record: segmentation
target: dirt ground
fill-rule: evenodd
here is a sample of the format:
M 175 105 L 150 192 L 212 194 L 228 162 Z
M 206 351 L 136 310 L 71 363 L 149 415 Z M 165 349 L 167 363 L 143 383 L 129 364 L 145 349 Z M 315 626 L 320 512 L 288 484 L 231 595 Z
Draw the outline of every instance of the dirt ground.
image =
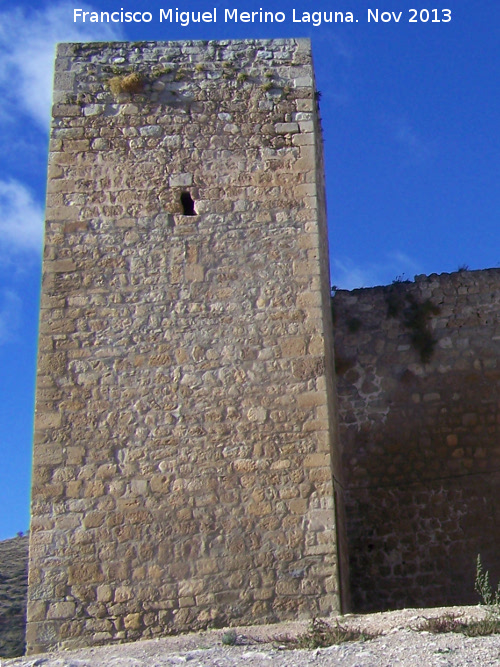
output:
M 188 663 L 192 667 L 338 667 L 436 667 L 440 666 L 467 667 L 500 666 L 500 635 L 472 638 L 457 633 L 431 634 L 417 629 L 422 622 L 429 618 L 451 613 L 462 620 L 479 619 L 485 617 L 485 610 L 479 607 L 452 607 L 454 608 L 411 609 L 364 615 L 348 615 L 339 619 L 342 625 L 381 634 L 374 639 L 347 643 L 327 648 L 290 650 L 285 639 L 305 633 L 308 627 L 307 622 L 237 628 L 235 645 L 227 646 L 222 642 L 227 630 L 215 630 L 153 640 L 40 655 L 1 661 L 1 667 L 92 667 L 98 665 L 102 667 L 161 667 Z M 328 619 L 333 625 L 337 619 Z

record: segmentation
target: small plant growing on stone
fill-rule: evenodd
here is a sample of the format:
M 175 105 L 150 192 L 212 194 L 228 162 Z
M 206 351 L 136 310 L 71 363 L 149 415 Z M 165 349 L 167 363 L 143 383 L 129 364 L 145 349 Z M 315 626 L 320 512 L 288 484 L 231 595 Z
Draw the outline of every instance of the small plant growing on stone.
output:
M 409 332 L 412 345 L 419 354 L 422 363 L 428 363 L 432 357 L 437 341 L 432 334 L 430 323 L 432 316 L 439 314 L 440 310 L 430 299 L 419 301 L 412 293 L 407 294 L 399 288 L 401 284 L 409 282 L 400 276 L 387 288 L 385 300 L 387 305 L 387 317 L 400 317 L 403 325 Z
M 248 74 L 244 72 L 240 72 L 237 76 L 237 81 L 240 83 L 242 83 L 248 80 Z
M 203 63 L 197 63 L 195 66 L 195 70 L 198 72 L 203 72 L 205 69 L 205 67 Z
M 392 286 L 387 289 L 386 297 L 385 299 L 387 306 L 387 317 L 394 318 L 398 316 L 404 308 L 405 303 L 404 296 L 401 292 L 394 288 L 395 284 L 394 280 Z
M 228 646 L 232 646 L 236 645 L 237 641 L 237 634 L 235 630 L 229 630 L 223 634 L 221 640 L 223 645 Z
M 268 81 L 261 86 L 261 88 L 265 93 L 273 88 L 273 83 L 269 81 Z
M 152 72 L 152 77 L 156 79 L 164 75 L 168 75 L 174 71 L 174 67 L 170 66 L 166 65 L 168 66 L 160 67 L 156 67 Z
M 234 77 L 234 71 L 232 63 L 226 61 L 224 62 L 223 63 L 223 73 L 222 75 L 224 79 L 230 79 Z
M 121 93 L 138 93 L 142 91 L 144 86 L 144 81 L 142 76 L 137 73 L 132 73 L 130 74 L 112 77 L 108 82 L 108 86 L 114 95 L 117 95 Z
M 432 303 L 430 299 L 420 302 L 408 294 L 407 299 L 409 305 L 405 310 L 403 323 L 410 331 L 410 337 L 413 346 L 419 353 L 422 363 L 429 362 L 433 354 L 437 341 L 433 336 L 429 326 L 429 322 L 432 316 L 439 314 L 440 309 Z
M 393 280 L 392 283 L 393 285 L 398 284 L 403 284 L 401 283 L 407 284 L 411 283 L 411 280 L 407 278 L 405 273 L 403 272 L 402 274 L 398 274 Z

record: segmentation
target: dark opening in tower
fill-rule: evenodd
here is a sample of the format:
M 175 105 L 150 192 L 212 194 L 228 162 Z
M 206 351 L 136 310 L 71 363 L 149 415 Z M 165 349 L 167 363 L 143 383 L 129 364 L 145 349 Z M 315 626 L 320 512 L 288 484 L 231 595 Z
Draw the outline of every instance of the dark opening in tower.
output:
M 182 192 L 180 198 L 181 203 L 183 208 L 183 215 L 192 216 L 197 214 L 194 207 L 194 202 L 189 192 Z

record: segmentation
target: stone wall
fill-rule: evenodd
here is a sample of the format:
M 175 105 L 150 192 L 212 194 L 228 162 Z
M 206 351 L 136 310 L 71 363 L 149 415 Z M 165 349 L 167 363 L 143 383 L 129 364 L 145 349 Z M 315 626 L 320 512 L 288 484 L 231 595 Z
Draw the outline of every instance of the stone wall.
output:
M 327 614 L 341 608 L 333 486 L 336 423 L 334 419 L 331 326 L 322 157 L 310 47 L 308 40 L 247 41 L 228 42 L 65 44 L 58 46 L 49 169 L 40 330 L 34 458 L 27 642 L 30 653 L 54 648 L 144 638 L 210 625 L 265 622 Z
M 500 578 L 500 439 L 500 269 L 416 277 L 416 283 L 396 283 L 387 287 L 337 292 L 333 300 L 338 381 L 340 431 L 346 489 L 347 519 L 351 583 L 354 609 L 367 611 L 410 606 L 427 606 L 479 602 L 474 590 L 475 562 L 479 553 L 494 582 Z

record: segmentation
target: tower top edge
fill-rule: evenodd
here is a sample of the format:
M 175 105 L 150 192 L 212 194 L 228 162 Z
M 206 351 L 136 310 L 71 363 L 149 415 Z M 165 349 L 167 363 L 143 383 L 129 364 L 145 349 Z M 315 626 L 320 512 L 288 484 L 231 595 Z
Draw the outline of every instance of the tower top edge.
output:
M 84 51 L 93 51 L 105 49 L 120 50 L 136 50 L 149 49 L 166 50 L 174 48 L 182 50 L 189 48 L 228 49 L 259 48 L 273 48 L 286 47 L 306 53 L 311 53 L 312 49 L 310 38 L 292 38 L 260 39 L 249 38 L 241 39 L 207 40 L 159 40 L 131 41 L 107 41 L 85 42 L 59 42 L 56 48 L 58 56 L 65 56 L 74 55 L 77 50 L 80 54 Z

